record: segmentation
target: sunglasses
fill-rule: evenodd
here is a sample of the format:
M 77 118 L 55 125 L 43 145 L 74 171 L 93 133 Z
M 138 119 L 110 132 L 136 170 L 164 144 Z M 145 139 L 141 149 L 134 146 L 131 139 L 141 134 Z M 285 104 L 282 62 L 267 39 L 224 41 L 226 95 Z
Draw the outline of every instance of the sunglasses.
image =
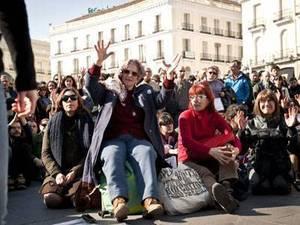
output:
M 138 77 L 138 73 L 134 71 L 131 71 L 127 69 L 123 69 L 122 72 L 123 73 L 127 75 L 130 74 L 135 77 Z
M 217 75 L 217 73 L 212 71 L 207 72 L 210 74 Z
M 72 102 L 73 101 L 74 101 L 78 99 L 77 95 L 65 95 L 62 97 L 62 101 L 67 102 L 70 98 Z
M 197 98 L 202 100 L 207 99 L 207 96 L 202 94 L 198 94 L 200 95 L 191 95 L 190 98 L 191 99 L 193 100 Z

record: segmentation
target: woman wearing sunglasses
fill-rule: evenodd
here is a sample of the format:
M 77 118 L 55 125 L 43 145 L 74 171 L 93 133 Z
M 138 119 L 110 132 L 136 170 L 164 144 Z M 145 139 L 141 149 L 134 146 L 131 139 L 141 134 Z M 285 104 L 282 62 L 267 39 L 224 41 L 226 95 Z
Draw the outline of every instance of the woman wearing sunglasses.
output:
M 178 64 L 180 57 L 175 58 L 176 62 L 168 67 L 168 74 L 163 83 L 163 86 L 160 92 L 154 92 L 151 86 L 141 83 L 145 74 L 144 68 L 138 60 L 130 60 L 123 65 L 117 78 L 107 82 L 103 85 L 97 82 L 99 77 L 103 61 L 112 54 L 107 52 L 109 45 L 104 46 L 103 42 L 99 42 L 95 47 L 98 57 L 96 64 L 89 70 L 86 76 L 86 86 L 92 96 L 94 103 L 102 106 L 100 113 L 97 118 L 93 138 L 85 164 L 84 172 L 82 180 L 88 183 L 98 183 L 94 172 L 94 168 L 98 159 L 101 161 L 102 171 L 105 175 L 111 200 L 113 204 L 113 213 L 118 222 L 127 218 L 128 212 L 127 202 L 128 202 L 128 193 L 127 182 L 125 172 L 125 162 L 128 161 L 132 168 L 136 176 L 140 199 L 145 209 L 145 217 L 152 217 L 163 214 L 163 208 L 159 201 L 156 169 L 155 165 L 156 161 L 160 164 L 165 163 L 163 159 L 163 148 L 156 116 L 157 109 L 163 108 L 169 96 L 172 94 L 174 85 L 173 81 L 174 77 L 173 72 Z
M 49 208 L 60 208 L 70 206 L 73 204 L 74 195 L 78 186 L 82 173 L 83 165 L 86 154 L 90 145 L 93 129 L 93 122 L 89 114 L 83 106 L 83 102 L 77 90 L 73 87 L 63 89 L 57 99 L 56 106 L 56 111 L 49 121 L 44 134 L 42 149 L 42 160 L 46 170 L 46 176 L 40 191 L 43 196 L 45 205 Z
M 232 129 L 227 123 L 222 116 L 217 113 L 214 104 L 214 97 L 207 81 L 194 85 L 189 89 L 190 105 L 189 109 L 183 112 L 179 117 L 178 156 L 179 162 L 187 165 L 193 168 L 198 172 L 211 195 L 213 200 L 227 213 L 232 213 L 238 206 L 237 201 L 233 198 L 229 192 L 231 183 L 237 180 L 237 168 L 235 162 L 235 158 L 239 153 L 240 143 L 233 133 Z

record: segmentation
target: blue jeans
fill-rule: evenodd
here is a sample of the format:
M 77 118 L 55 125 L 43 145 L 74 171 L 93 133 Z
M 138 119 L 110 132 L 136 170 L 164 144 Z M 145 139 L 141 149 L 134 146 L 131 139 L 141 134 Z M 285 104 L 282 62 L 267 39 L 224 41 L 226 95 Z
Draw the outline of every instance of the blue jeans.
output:
M 4 91 L 1 83 L 0 85 L 0 135 L 1 139 L 0 150 L 0 225 L 4 225 L 5 223 L 5 217 L 7 213 L 7 195 L 8 163 L 8 124 L 7 120 L 6 101 L 4 95 Z
M 136 180 L 141 200 L 144 200 L 149 197 L 159 199 L 158 190 L 157 177 L 155 165 L 157 154 L 151 143 L 146 140 L 137 139 L 130 135 L 126 134 L 114 139 L 104 141 L 101 155 L 102 169 L 106 179 L 111 200 L 113 201 L 116 197 L 123 197 L 128 199 L 128 190 L 125 169 L 125 162 L 128 161 L 132 168 L 136 176 Z

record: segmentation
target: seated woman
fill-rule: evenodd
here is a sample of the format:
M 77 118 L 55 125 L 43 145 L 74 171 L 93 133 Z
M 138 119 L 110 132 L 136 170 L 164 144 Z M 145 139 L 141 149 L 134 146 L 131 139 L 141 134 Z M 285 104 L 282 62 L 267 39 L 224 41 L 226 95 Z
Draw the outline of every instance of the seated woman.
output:
M 177 166 L 177 159 L 178 151 L 177 147 L 178 135 L 176 131 L 174 129 L 174 122 L 172 117 L 169 113 L 165 112 L 162 112 L 158 117 L 159 129 L 160 127 L 160 133 L 164 147 L 165 159 L 172 167 L 172 168 L 176 168 Z
M 95 47 L 98 57 L 96 64 L 90 68 L 86 77 L 86 85 L 92 97 L 95 104 L 102 106 L 100 113 L 97 118 L 93 140 L 85 164 L 84 172 L 82 180 L 87 183 L 98 183 L 94 171 L 99 154 L 103 173 L 106 179 L 110 196 L 113 206 L 113 213 L 118 222 L 127 218 L 128 212 L 127 202 L 128 200 L 128 190 L 125 172 L 125 162 L 128 161 L 132 168 L 136 176 L 140 199 L 145 209 L 144 216 L 149 217 L 157 216 L 163 214 L 163 208 L 159 201 L 157 178 L 157 174 L 155 164 L 157 160 L 164 162 L 163 158 L 164 154 L 156 116 L 157 110 L 163 108 L 169 96 L 173 93 L 174 81 L 173 71 L 176 67 L 170 67 L 167 77 L 160 92 L 153 91 L 152 87 L 148 85 L 140 83 L 143 79 L 145 73 L 142 64 L 137 60 L 130 60 L 122 66 L 121 71 L 117 79 L 108 79 L 104 85 L 98 83 L 98 81 L 103 61 L 112 53 L 107 53 L 108 44 L 105 48 L 103 42 L 99 43 Z
M 270 89 L 266 89 L 259 93 L 255 101 L 254 110 L 255 117 L 249 121 L 242 133 L 241 138 L 242 143 L 250 146 L 252 158 L 250 158 L 253 168 L 249 173 L 249 177 L 251 188 L 253 194 L 267 194 L 271 193 L 278 194 L 287 194 L 291 191 L 289 173 L 291 169 L 291 163 L 289 157 L 288 150 L 294 151 L 296 142 L 295 138 L 296 130 L 293 128 L 298 110 L 294 107 L 289 108 L 288 112 L 285 116 L 285 120 L 280 113 L 280 107 L 276 96 Z
M 179 120 L 178 153 L 179 162 L 184 164 L 196 170 L 199 174 L 213 198 L 222 208 L 226 213 L 232 213 L 238 207 L 238 203 L 230 194 L 231 189 L 230 185 L 237 179 L 237 168 L 235 162 L 235 158 L 239 153 L 240 143 L 234 134 L 231 128 L 223 118 L 216 111 L 214 105 L 214 97 L 207 81 L 194 85 L 189 89 L 190 105 L 189 109 L 180 114 Z M 224 185 L 216 183 L 216 175 L 218 180 Z
M 42 160 L 46 170 L 46 176 L 40 191 L 43 196 L 45 205 L 49 208 L 60 208 L 70 206 L 72 202 L 82 174 L 84 160 L 90 145 L 93 129 L 93 122 L 89 114 L 85 109 L 81 98 L 77 90 L 73 87 L 63 89 L 57 99 L 56 106 L 56 111 L 49 121 L 43 137 L 42 154 Z

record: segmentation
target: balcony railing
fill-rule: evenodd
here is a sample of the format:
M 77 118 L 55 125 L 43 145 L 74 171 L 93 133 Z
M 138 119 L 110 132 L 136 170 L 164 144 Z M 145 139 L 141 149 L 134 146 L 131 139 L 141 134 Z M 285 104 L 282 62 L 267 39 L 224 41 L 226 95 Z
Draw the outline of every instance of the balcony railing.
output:
M 155 24 L 153 33 L 156 33 L 162 31 L 162 29 L 161 25 L 156 25 Z
M 233 38 L 237 37 L 236 36 L 236 32 L 235 32 L 231 30 L 225 30 L 224 34 L 225 32 L 225 36 Z
M 281 21 L 282 20 L 287 20 L 292 19 L 292 10 L 288 9 L 284 9 L 286 10 L 277 11 L 279 12 L 274 13 L 273 20 L 273 22 Z
M 207 53 L 201 53 L 200 56 L 200 60 L 212 61 L 212 55 Z
M 223 36 L 224 35 L 224 31 L 223 30 L 218 28 L 214 28 L 214 34 L 216 35 Z
M 200 30 L 201 33 L 204 33 L 211 34 L 211 28 L 207 26 L 200 26 L 199 30 Z
M 263 18 L 257 18 L 251 21 L 250 22 L 248 28 L 250 30 L 257 28 L 262 27 L 264 28 L 265 26 L 265 22 Z
M 278 60 L 289 59 L 291 57 L 293 57 L 293 53 L 294 53 L 293 49 L 286 49 L 279 51 L 275 53 L 274 58 L 274 60 Z
M 225 62 L 225 56 L 221 55 L 214 55 L 213 57 L 213 61 L 218 62 Z
M 195 59 L 195 53 L 191 51 L 183 51 L 183 58 L 190 59 Z
M 186 23 L 182 23 L 182 30 L 193 31 L 194 31 L 193 24 Z
M 162 55 L 158 55 L 155 59 L 154 57 L 153 61 L 163 60 L 165 58 L 164 55 L 165 54 L 160 54 Z
M 242 39 L 242 33 L 241 32 L 237 32 L 236 34 L 236 38 L 241 39 Z

